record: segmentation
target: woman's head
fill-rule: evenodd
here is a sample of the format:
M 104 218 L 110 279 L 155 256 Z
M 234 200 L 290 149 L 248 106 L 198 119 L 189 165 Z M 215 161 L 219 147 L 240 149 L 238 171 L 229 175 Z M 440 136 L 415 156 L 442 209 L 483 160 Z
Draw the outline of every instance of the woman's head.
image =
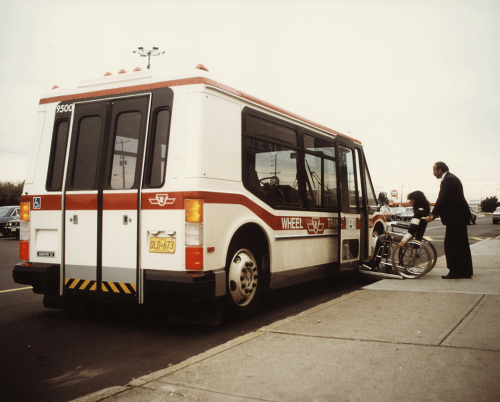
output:
M 420 208 L 424 209 L 425 213 L 430 213 L 430 205 L 423 192 L 417 190 L 408 194 L 407 199 L 411 201 L 412 199 L 413 201 L 413 207 L 414 211 L 415 211 Z

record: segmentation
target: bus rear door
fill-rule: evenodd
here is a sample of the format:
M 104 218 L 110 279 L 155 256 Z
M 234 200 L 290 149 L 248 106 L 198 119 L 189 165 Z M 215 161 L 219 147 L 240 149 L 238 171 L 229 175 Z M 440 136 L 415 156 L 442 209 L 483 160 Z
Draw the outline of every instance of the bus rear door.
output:
M 140 184 L 142 180 L 144 146 L 146 139 L 150 101 L 150 94 L 104 100 L 75 103 L 64 193 L 64 271 L 63 280 L 64 294 L 75 292 L 92 292 L 98 295 L 119 295 L 135 299 L 138 294 L 138 245 Z

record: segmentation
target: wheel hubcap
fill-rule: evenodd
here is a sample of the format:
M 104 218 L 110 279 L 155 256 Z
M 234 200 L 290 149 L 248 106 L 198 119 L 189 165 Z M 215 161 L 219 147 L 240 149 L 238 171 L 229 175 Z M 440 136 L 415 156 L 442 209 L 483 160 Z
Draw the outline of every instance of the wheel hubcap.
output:
M 254 297 L 257 289 L 258 279 L 258 270 L 254 255 L 248 250 L 244 249 L 237 252 L 233 258 L 229 272 L 229 287 L 232 299 L 240 306 L 245 306 L 249 304 Z

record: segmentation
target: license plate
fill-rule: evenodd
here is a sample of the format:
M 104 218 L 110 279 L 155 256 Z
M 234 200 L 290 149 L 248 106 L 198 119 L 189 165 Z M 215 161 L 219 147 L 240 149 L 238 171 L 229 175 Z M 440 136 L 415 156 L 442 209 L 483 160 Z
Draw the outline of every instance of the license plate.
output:
M 170 237 L 151 237 L 149 245 L 149 252 L 154 253 L 175 253 L 176 242 L 176 238 Z

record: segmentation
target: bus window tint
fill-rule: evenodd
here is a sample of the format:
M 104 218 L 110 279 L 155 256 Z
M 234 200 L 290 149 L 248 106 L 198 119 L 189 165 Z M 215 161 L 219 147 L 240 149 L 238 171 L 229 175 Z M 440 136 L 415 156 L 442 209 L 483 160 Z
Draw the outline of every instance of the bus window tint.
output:
M 111 189 L 130 189 L 134 186 L 136 170 L 136 166 L 141 122 L 141 114 L 138 112 L 127 112 L 119 115 L 117 120 L 115 140 L 114 142 L 115 146 L 113 156 L 111 182 Z
M 99 154 L 99 145 L 100 141 L 102 120 L 100 116 L 85 117 L 79 122 L 78 131 L 78 136 L 75 157 L 72 185 L 72 190 L 93 190 L 95 183 L 95 179 L 97 168 L 97 162 Z
M 337 192 L 335 160 L 334 161 L 335 151 L 335 146 L 331 143 L 322 139 L 308 135 L 304 135 L 304 147 L 306 151 L 305 158 L 306 180 L 306 193 L 309 206 L 319 206 L 337 208 Z
M 250 185 L 253 189 L 257 190 L 260 195 L 273 203 L 284 204 L 296 204 L 300 203 L 300 197 L 298 189 L 297 174 L 297 151 L 286 147 L 250 137 L 245 137 L 246 156 L 248 171 L 248 178 Z
M 272 139 L 281 141 L 289 144 L 293 146 L 297 146 L 297 135 L 294 130 L 289 128 L 251 115 L 246 115 L 246 132 L 249 134 L 254 134 Z
M 168 135 L 170 119 L 170 112 L 167 110 L 160 110 L 156 115 L 154 127 L 154 132 L 152 140 L 152 146 L 150 149 L 150 158 L 148 174 L 146 181 L 148 187 L 160 187 L 163 185 L 164 181 L 166 162 L 166 152 L 168 144 Z
M 47 182 L 47 190 L 52 191 L 60 191 L 62 186 L 62 182 L 64 171 L 64 167 L 66 152 L 69 128 L 69 124 L 68 120 L 61 120 L 56 123 L 54 133 L 48 173 Z
M 342 199 L 342 211 L 346 213 L 354 213 L 358 211 L 357 197 L 356 190 L 354 164 L 354 155 L 351 149 L 343 147 L 340 147 L 340 156 L 341 160 L 339 162 L 341 190 L 340 188 Z
M 359 205 L 363 205 L 363 195 L 361 183 L 362 183 L 361 178 L 361 167 L 360 169 L 361 162 L 361 153 L 360 148 L 356 149 L 356 183 L 358 191 L 359 203 Z
M 365 184 L 367 195 L 367 205 L 370 206 L 377 206 L 379 202 L 377 202 L 371 181 L 371 180 L 367 166 L 365 164 Z
M 304 135 L 304 147 L 306 151 L 321 153 L 325 156 L 333 158 L 335 157 L 335 146 L 331 143 L 322 139 L 308 135 Z
M 322 205 L 336 208 L 338 203 L 337 202 L 337 181 L 335 165 L 334 161 L 324 159 L 324 165 L 323 188 L 324 189 Z

